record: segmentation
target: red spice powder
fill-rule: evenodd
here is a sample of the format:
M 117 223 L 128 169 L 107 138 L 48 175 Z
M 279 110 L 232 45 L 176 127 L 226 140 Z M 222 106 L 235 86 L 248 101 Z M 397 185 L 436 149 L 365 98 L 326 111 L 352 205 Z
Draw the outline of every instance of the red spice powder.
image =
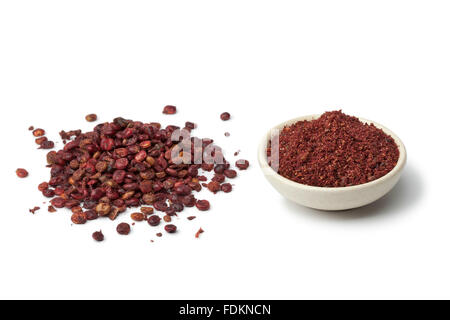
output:
M 344 187 L 362 184 L 378 179 L 390 172 L 396 165 L 399 158 L 399 149 L 394 139 L 372 124 L 364 124 L 358 118 L 346 115 L 340 111 L 325 112 L 319 119 L 308 121 L 300 121 L 284 128 L 280 133 L 279 146 L 279 166 L 278 173 L 287 179 L 306 185 L 322 187 Z M 267 156 L 271 155 L 270 143 L 267 150 Z

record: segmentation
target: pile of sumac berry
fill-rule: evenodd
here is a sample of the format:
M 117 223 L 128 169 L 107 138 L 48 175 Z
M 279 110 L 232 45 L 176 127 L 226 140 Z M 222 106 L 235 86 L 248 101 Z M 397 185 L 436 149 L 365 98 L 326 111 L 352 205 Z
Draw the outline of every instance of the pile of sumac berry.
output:
M 51 206 L 55 208 L 69 208 L 72 212 L 71 220 L 75 224 L 82 224 L 100 217 L 106 217 L 113 220 L 128 208 L 142 207 L 139 214 L 130 215 L 137 221 L 147 221 L 151 227 L 158 225 L 161 220 L 157 213 L 168 216 L 175 216 L 186 207 L 196 207 L 202 211 L 210 209 L 210 203 L 206 200 L 197 199 L 197 193 L 205 187 L 212 192 L 232 192 L 232 185 L 226 180 L 235 178 L 237 173 L 224 158 L 221 148 L 215 145 L 212 139 L 191 137 L 191 130 L 196 126 L 187 121 L 185 128 L 170 125 L 163 128 L 160 123 L 144 123 L 117 117 L 113 121 L 96 125 L 92 131 L 83 133 L 79 130 L 60 133 L 65 144 L 62 150 L 49 152 L 46 157 L 50 169 L 50 180 L 40 184 L 39 189 L 45 197 L 51 198 Z M 248 166 L 247 160 L 237 160 L 236 167 L 244 171 Z M 203 173 L 214 171 L 212 179 L 208 182 Z M 169 226 L 166 231 L 172 233 L 176 231 L 176 227 Z

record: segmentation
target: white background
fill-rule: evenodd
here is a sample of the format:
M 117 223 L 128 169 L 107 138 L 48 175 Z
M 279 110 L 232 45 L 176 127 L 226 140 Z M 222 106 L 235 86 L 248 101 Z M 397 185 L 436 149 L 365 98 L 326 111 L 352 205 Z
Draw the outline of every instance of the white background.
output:
M 152 1 L 0 1 L 0 101 L 1 115 L 0 298 L 150 298 L 154 299 L 199 298 L 273 299 L 328 298 L 450 298 L 450 244 L 448 113 L 450 102 L 449 1 Z M 97 220 L 81 226 L 71 224 L 69 211 L 48 213 L 36 185 L 50 176 L 45 166 L 45 151 L 37 150 L 27 126 L 44 127 L 56 142 L 61 129 L 93 128 L 83 117 L 94 111 L 102 122 L 117 116 L 181 125 L 187 120 L 199 123 L 198 135 L 212 137 L 226 149 L 230 161 L 238 148 L 251 163 L 251 168 L 236 179 L 234 193 L 213 195 L 203 190 L 203 197 L 212 200 L 212 209 L 204 214 L 193 209 L 180 214 L 178 234 L 155 238 L 157 229 L 138 223 L 127 238 L 115 233 L 116 222 Z M 409 158 L 401 183 L 387 196 L 369 207 L 342 213 L 324 213 L 297 206 L 282 198 L 265 180 L 256 163 L 256 149 L 262 134 L 275 124 L 291 118 L 341 108 L 349 114 L 371 119 L 387 126 L 405 142 Z M 180 109 L 176 116 L 163 116 L 160 111 L 165 104 L 174 104 Z M 107 240 L 95 244 L 90 233 L 102 228 Z M 22 181 L 14 175 L 17 167 L 27 168 L 31 175 Z M 225 110 L 233 114 L 232 121 L 223 122 L 217 117 Z M 44 208 L 33 215 L 27 211 L 37 204 Z M 199 240 L 193 237 L 200 225 L 205 231 Z M 189 222 L 185 217 L 193 213 L 199 218 Z M 131 221 L 126 213 L 118 221 Z

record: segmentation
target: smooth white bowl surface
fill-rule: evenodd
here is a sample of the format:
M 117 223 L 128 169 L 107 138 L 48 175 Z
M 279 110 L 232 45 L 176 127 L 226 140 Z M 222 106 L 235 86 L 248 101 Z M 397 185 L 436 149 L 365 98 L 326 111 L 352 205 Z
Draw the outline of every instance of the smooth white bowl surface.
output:
M 273 170 L 268 164 L 266 152 L 267 145 L 273 129 L 281 129 L 288 125 L 292 124 L 299 121 L 317 119 L 321 115 L 311 115 L 297 118 L 284 122 L 275 127 L 265 135 L 258 149 L 258 158 L 259 164 L 266 178 L 279 193 L 288 199 L 304 206 L 320 210 L 333 211 L 346 210 L 364 206 L 369 204 L 379 199 L 385 195 L 396 185 L 399 180 L 407 158 L 406 150 L 401 140 L 391 131 L 383 126 L 371 121 L 365 119 L 359 118 L 364 123 L 372 123 L 394 139 L 398 146 L 399 150 L 399 157 L 398 162 L 394 169 L 386 175 L 376 180 L 364 184 L 346 187 L 339 187 L 335 188 L 310 186 L 298 183 L 285 178 Z

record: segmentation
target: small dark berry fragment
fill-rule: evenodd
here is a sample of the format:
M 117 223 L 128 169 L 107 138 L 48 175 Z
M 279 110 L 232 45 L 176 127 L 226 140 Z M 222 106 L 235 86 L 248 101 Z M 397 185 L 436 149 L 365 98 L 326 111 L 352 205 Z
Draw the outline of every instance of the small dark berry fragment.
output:
M 204 232 L 205 231 L 201 228 L 200 228 L 195 235 L 196 238 L 199 238 L 200 234 Z
M 97 231 L 93 233 L 92 236 L 94 240 L 100 242 L 104 240 L 104 236 L 102 232 L 103 231 Z
M 29 208 L 29 213 L 30 211 L 33 215 L 36 211 L 40 210 L 40 207 L 36 206 L 34 208 L 30 209 Z

